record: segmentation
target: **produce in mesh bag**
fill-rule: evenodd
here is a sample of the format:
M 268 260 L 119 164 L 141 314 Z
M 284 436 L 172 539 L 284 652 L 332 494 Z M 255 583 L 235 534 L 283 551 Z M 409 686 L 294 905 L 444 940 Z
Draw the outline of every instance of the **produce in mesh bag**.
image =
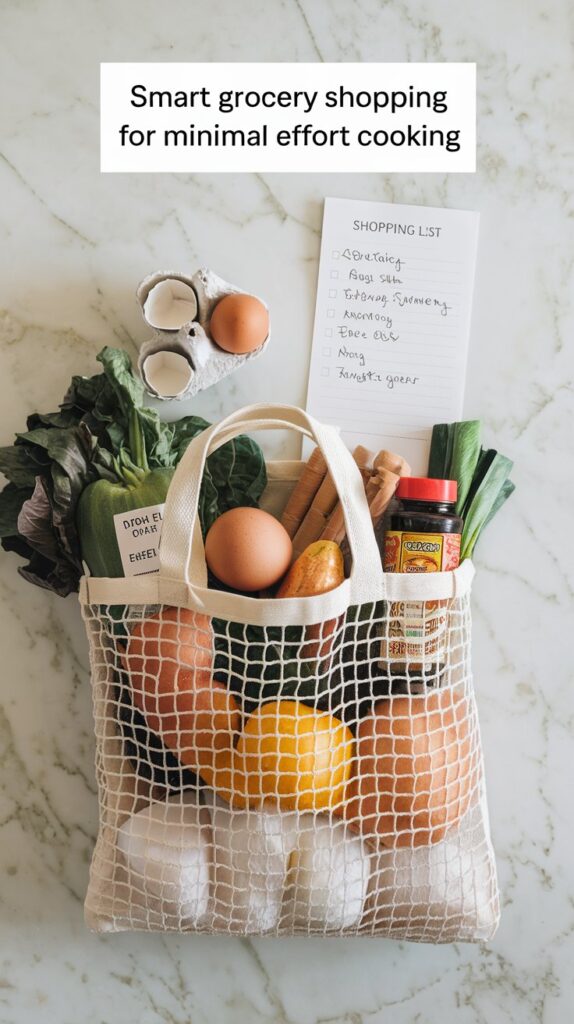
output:
M 134 899 L 150 905 L 164 923 L 176 927 L 185 922 L 198 926 L 206 919 L 210 903 L 212 849 L 211 842 L 210 816 L 207 808 L 200 804 L 197 793 L 185 793 L 164 802 L 154 802 L 128 817 L 118 830 L 117 845 L 126 863 L 128 884 Z
M 144 914 L 148 920 L 166 928 L 209 928 L 212 923 L 219 929 L 233 933 L 265 933 L 280 927 L 297 930 L 336 931 L 357 927 L 363 914 L 370 875 L 370 854 L 364 842 L 327 814 L 277 812 L 269 809 L 242 811 L 231 810 L 207 790 L 203 794 L 185 793 L 155 801 L 129 815 L 117 830 L 117 847 L 125 870 L 132 915 Z
M 98 579 L 82 581 L 82 602 L 90 636 L 96 718 L 109 724 L 99 735 L 101 825 L 86 906 L 90 921 L 98 928 L 176 928 L 245 934 L 349 932 L 438 941 L 490 936 L 497 922 L 496 885 L 480 762 L 480 744 L 470 669 L 470 564 L 430 579 L 381 576 L 371 524 L 356 484 L 347 490 L 342 467 L 353 468 L 335 434 L 310 421 L 310 430 L 325 451 L 351 525 L 352 577 L 317 604 L 306 597 L 266 599 L 264 607 L 237 595 L 204 593 L 204 567 L 195 561 L 181 568 L 177 555 L 195 527 L 195 481 L 217 430 L 197 441 L 176 478 L 172 494 L 177 512 L 163 536 L 170 573 L 159 589 L 153 579 L 124 584 Z M 106 742 L 116 714 L 109 697 L 114 668 L 123 663 L 132 637 L 133 677 L 140 682 L 150 726 L 164 727 L 174 755 L 189 750 L 204 784 L 198 793 L 210 813 L 213 839 L 213 916 L 180 918 L 178 900 L 155 895 L 153 877 L 147 895 L 126 888 L 126 868 L 115 836 L 130 813 L 140 813 L 142 788 L 127 765 L 120 795 L 116 782 L 123 746 Z M 389 622 L 389 604 L 413 598 L 448 602 L 449 656 L 444 689 L 408 699 L 399 697 L 376 699 L 384 684 L 379 666 L 381 639 Z M 195 616 L 187 625 L 213 636 L 207 644 L 178 634 L 170 657 L 176 664 L 166 693 L 161 690 L 152 651 L 151 680 L 146 682 L 145 642 L 159 643 L 161 628 L 155 623 L 149 636 L 143 623 L 168 612 L 151 608 L 161 595 L 175 605 L 189 602 Z M 225 725 L 226 742 L 216 750 L 212 725 L 199 728 L 195 719 L 205 710 L 194 694 L 179 707 L 177 693 L 204 688 L 218 682 L 234 700 L 240 718 Z M 453 843 L 456 861 L 448 885 L 432 867 L 432 875 L 392 876 L 401 855 L 413 854 L 438 848 Z M 123 620 L 132 619 L 131 637 L 108 628 L 109 600 L 124 592 L 126 601 L 135 601 Z M 451 894 L 467 867 L 463 851 L 486 868 L 475 876 L 479 891 L 464 881 L 462 914 Z M 317 630 L 336 620 L 327 657 L 321 657 L 321 635 L 309 637 L 310 612 L 318 607 Z M 203 745 L 195 736 L 211 731 L 211 763 L 203 764 Z M 259 408 L 235 416 L 237 429 L 247 420 L 262 421 Z M 373 864 L 382 880 L 374 883 L 365 914 L 367 885 L 371 885 Z M 284 421 L 300 424 L 305 414 L 286 410 Z M 419 913 L 425 886 L 430 890 L 427 917 Z M 345 709 L 345 722 L 331 707 L 336 698 Z M 315 657 L 302 657 L 302 649 L 313 640 Z M 359 821 L 352 802 L 361 800 L 365 820 Z M 206 611 L 221 618 L 207 624 L 201 621 Z M 295 695 L 302 685 L 310 690 L 304 701 Z M 287 700 L 281 691 L 290 684 L 296 693 Z M 277 686 L 277 695 L 268 699 L 267 683 Z M 145 873 L 128 869 L 138 884 Z M 229 437 L 232 418 L 221 429 Z M 394 914 L 400 896 L 401 918 Z M 179 687 L 191 674 L 194 683 Z M 397 900 L 383 892 L 394 888 Z M 277 422 L 275 407 L 268 416 Z
M 164 745 L 159 735 L 150 729 L 145 717 L 135 704 L 128 674 L 122 671 L 116 673 L 118 680 L 114 693 L 117 710 L 117 719 L 124 746 L 125 753 L 140 778 L 172 792 L 178 792 L 184 789 L 196 789 L 202 783 L 196 773 L 183 765 L 176 754 Z
M 476 796 L 479 771 L 476 752 L 469 729 L 469 717 L 466 698 L 453 687 L 417 696 L 396 696 L 378 703 L 371 714 L 360 720 L 357 731 L 357 762 L 344 812 L 347 822 L 364 835 L 395 847 L 416 847 L 436 843 L 443 839 L 448 829 L 460 821 Z
M 344 799 L 352 765 L 354 746 L 352 733 L 342 722 L 329 714 L 317 712 L 300 701 L 282 700 L 263 704 L 248 717 L 233 749 L 214 752 L 211 764 L 207 766 L 202 762 L 198 767 L 200 775 L 217 794 L 234 807 L 261 807 L 264 803 L 285 810 L 320 810 L 339 807 Z
M 124 670 L 129 679 L 134 703 L 143 715 L 150 730 L 159 736 L 166 747 L 175 752 L 182 763 L 191 769 L 200 769 L 203 763 L 209 764 L 216 753 L 230 749 L 240 724 L 239 708 L 233 696 L 222 683 L 213 678 L 213 639 L 210 621 L 207 616 L 181 609 L 166 607 L 154 616 L 143 619 L 135 625 L 128 638 L 122 658 Z
M 207 793 L 206 798 L 212 818 L 214 859 L 214 911 L 216 927 L 232 932 L 270 932 L 280 927 L 304 931 L 311 928 L 319 932 L 339 931 L 359 925 L 366 899 L 370 868 L 369 852 L 360 838 L 351 834 L 343 823 L 335 821 L 327 814 L 276 812 L 268 809 L 243 811 L 230 810 L 217 800 L 212 804 L 213 794 Z

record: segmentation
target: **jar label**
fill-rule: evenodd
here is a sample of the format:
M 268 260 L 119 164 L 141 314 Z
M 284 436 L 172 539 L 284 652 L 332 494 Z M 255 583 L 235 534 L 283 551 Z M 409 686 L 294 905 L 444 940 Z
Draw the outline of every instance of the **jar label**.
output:
M 384 572 L 418 573 L 450 571 L 459 565 L 461 534 L 419 533 L 388 530 L 385 536 Z
M 392 672 L 401 671 L 411 676 L 415 676 L 443 663 L 446 656 L 448 624 L 448 601 L 413 601 L 391 602 L 389 609 L 389 619 L 386 634 L 381 641 L 381 657 L 384 667 Z M 454 569 L 459 565 L 461 534 L 420 533 L 388 530 L 385 536 L 384 572 L 419 573 L 449 571 Z

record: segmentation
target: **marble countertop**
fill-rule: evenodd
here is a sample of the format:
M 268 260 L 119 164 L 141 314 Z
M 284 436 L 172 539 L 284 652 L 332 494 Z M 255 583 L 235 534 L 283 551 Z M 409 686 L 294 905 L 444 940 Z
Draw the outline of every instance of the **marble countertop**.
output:
M 0 873 L 1 885 L 0 1020 L 5 1024 L 154 1024 L 272 1024 L 370 1024 L 418 1022 L 562 1024 L 574 1015 L 573 955 L 574 891 L 572 796 L 573 686 L 569 648 L 573 579 L 568 567 L 573 499 L 570 465 L 572 426 L 572 297 L 568 110 L 572 86 L 566 0 L 488 1 L 472 7 L 421 0 L 282 0 L 156 5 L 105 0 L 2 2 L 0 89 L 4 104 L 1 156 L 0 437 L 5 444 L 24 424 L 25 411 L 54 408 L 73 373 L 95 372 L 95 355 L 106 342 L 135 352 L 147 335 L 133 293 L 138 280 L 156 268 L 212 266 L 224 277 L 266 297 L 273 311 L 273 339 L 266 355 L 197 400 L 195 409 L 210 419 L 252 400 L 304 401 L 323 197 L 333 195 L 480 210 L 481 230 L 465 413 L 483 418 L 490 441 L 515 459 L 516 495 L 492 525 L 478 553 L 474 608 L 474 663 L 503 905 L 500 932 L 488 945 L 432 948 L 374 940 L 241 940 L 130 934 L 97 938 L 83 927 L 82 904 L 96 828 L 92 725 L 86 644 L 76 601 L 53 598 L 19 579 L 14 555 L 0 557 L 2 681 L 0 719 Z M 476 60 L 478 64 L 478 172 L 474 175 L 100 176 L 98 168 L 98 64 L 100 60 Z

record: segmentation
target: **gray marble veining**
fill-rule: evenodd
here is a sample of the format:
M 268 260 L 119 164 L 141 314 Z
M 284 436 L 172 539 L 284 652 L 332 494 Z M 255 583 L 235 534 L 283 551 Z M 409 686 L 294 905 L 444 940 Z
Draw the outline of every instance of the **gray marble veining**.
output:
M 572 133 L 569 119 L 572 85 L 568 0 L 432 4 L 427 0 L 282 0 L 149 5 L 109 0 L 1 0 L 0 87 L 3 103 L 1 152 L 0 437 L 5 443 L 23 426 L 26 411 L 55 407 L 73 373 L 95 372 L 95 355 L 105 343 L 122 345 L 135 355 L 146 334 L 133 292 L 138 281 L 157 266 L 193 267 L 202 264 L 268 299 L 273 319 L 273 339 L 265 355 L 193 402 L 195 411 L 211 419 L 252 400 L 304 401 L 323 198 L 326 194 L 479 209 L 481 228 L 465 413 L 483 418 L 490 442 L 515 458 L 517 491 L 479 547 L 474 602 L 474 661 L 503 903 L 503 920 L 496 940 L 484 947 L 420 948 L 381 941 L 237 940 L 130 935 L 96 938 L 83 928 L 82 901 L 96 826 L 91 712 L 85 640 L 76 604 L 36 591 L 17 576 L 15 556 L 1 557 L 0 862 L 0 1020 L 9 1024 L 127 1024 L 133 1022 L 283 1024 L 435 1024 L 563 1024 L 574 1015 L 572 761 L 574 710 L 570 648 L 573 581 L 570 552 L 572 494 Z M 100 176 L 98 169 L 98 61 L 135 60 L 476 60 L 478 65 L 478 172 L 474 175 L 328 175 Z M 294 453 L 294 441 L 279 441 L 270 450 Z

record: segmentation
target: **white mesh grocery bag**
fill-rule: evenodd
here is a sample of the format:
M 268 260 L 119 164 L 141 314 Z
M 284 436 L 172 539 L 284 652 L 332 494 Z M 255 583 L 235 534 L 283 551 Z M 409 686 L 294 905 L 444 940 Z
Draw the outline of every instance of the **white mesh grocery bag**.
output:
M 85 906 L 88 925 L 99 931 L 133 929 L 239 934 L 378 935 L 429 942 L 488 939 L 496 929 L 500 907 L 489 830 L 479 729 L 471 676 L 470 561 L 451 572 L 415 575 L 384 574 L 359 471 L 336 431 L 290 406 L 252 406 L 206 430 L 190 444 L 173 478 L 164 514 L 158 574 L 119 579 L 84 578 L 80 595 L 90 643 L 94 706 L 100 823 Z M 206 455 L 241 432 L 286 426 L 312 437 L 323 452 L 343 508 L 352 563 L 349 578 L 329 593 L 303 598 L 248 597 L 209 588 L 197 507 Z M 279 464 L 269 464 L 270 483 L 261 505 L 278 511 L 303 464 L 291 464 L 285 481 Z

